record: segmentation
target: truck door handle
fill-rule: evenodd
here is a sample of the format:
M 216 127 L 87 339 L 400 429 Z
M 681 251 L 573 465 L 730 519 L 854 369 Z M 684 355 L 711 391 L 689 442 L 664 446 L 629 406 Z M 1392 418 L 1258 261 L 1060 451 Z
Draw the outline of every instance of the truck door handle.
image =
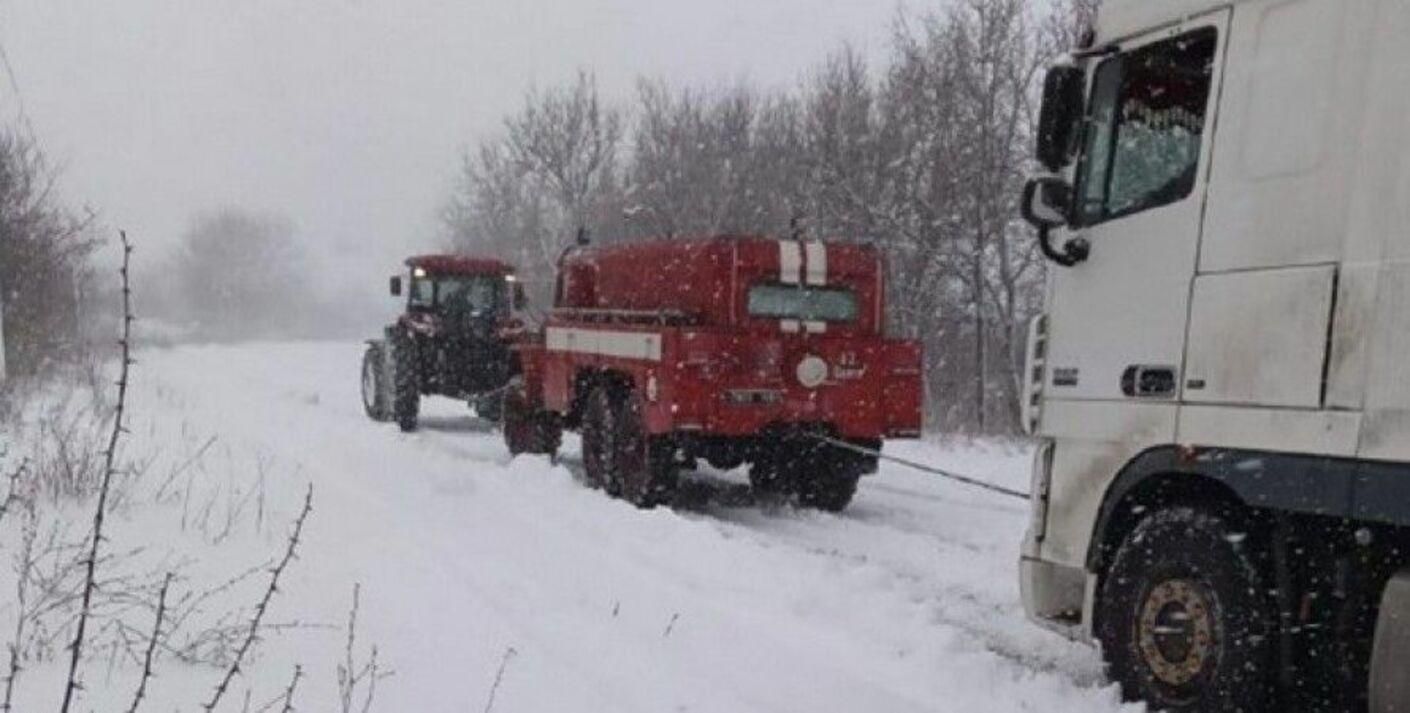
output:
M 1124 395 L 1134 398 L 1161 398 L 1173 396 L 1176 391 L 1176 376 L 1174 367 L 1153 365 L 1131 365 L 1126 368 L 1121 379 L 1121 390 Z

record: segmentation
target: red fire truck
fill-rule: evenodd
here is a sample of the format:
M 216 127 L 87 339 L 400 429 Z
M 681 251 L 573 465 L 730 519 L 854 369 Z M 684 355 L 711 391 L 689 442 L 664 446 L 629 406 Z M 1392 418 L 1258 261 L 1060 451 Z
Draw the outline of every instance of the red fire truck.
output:
M 522 372 L 506 393 L 504 434 L 513 453 L 556 453 L 564 427 L 582 432 L 584 468 L 591 483 L 644 508 L 670 501 L 679 470 L 701 459 L 722 470 L 748 465 L 755 490 L 795 496 L 806 506 L 839 512 L 850 502 L 860 477 L 877 469 L 875 455 L 886 438 L 918 438 L 921 428 L 921 352 L 918 343 L 884 338 L 884 276 L 878 253 L 870 246 L 750 237 L 726 236 L 572 249 L 560 261 L 553 307 L 540 333 L 516 346 Z

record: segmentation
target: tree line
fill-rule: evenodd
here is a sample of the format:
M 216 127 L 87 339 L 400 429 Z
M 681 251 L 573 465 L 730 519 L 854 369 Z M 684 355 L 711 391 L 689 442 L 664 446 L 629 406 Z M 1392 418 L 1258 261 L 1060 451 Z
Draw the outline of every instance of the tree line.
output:
M 634 100 L 620 105 L 603 99 L 593 76 L 585 71 L 564 85 L 531 92 L 498 132 L 464 152 L 457 187 L 443 216 L 455 249 L 504 256 L 538 281 L 544 298 L 557 257 L 583 225 L 600 241 L 728 233 L 805 234 L 876 244 L 887 257 L 891 333 L 925 342 L 929 424 L 945 430 L 1008 432 L 1016 430 L 1026 323 L 1041 307 L 1045 268 L 1028 231 L 1017 219 L 1017 199 L 1029 170 L 1042 70 L 1092 18 L 1097 0 L 960 0 L 941 12 L 897 16 L 887 58 L 877 67 L 846 46 L 821 61 L 790 91 L 766 91 L 744 84 L 721 89 L 682 87 L 660 80 L 640 79 Z

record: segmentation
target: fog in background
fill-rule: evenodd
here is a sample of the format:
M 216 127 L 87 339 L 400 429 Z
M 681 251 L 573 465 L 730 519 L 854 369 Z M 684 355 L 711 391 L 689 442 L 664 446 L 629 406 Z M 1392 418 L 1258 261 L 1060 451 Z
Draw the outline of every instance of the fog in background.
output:
M 63 171 L 59 189 L 67 202 L 94 208 L 99 232 L 126 228 L 139 246 L 138 266 L 148 275 L 174 269 L 184 241 L 214 215 L 234 210 L 283 227 L 307 283 L 354 316 L 351 323 L 372 328 L 395 309 L 384 295 L 385 276 L 406 253 L 439 248 L 445 241 L 440 212 L 452 190 L 461 151 L 500 126 L 531 88 L 558 85 L 585 68 L 595 73 L 606 100 L 631 100 L 638 77 L 666 79 L 678 85 L 720 86 L 745 81 L 767 88 L 792 86 L 821 56 L 849 41 L 864 55 L 884 56 L 894 17 L 905 2 L 840 0 L 719 0 L 705 3 L 670 0 L 602 0 L 487 2 L 456 0 L 180 0 L 29 2 L 0 2 L 0 36 L 16 81 L 0 80 L 0 112 L 6 122 L 26 118 L 43 151 Z

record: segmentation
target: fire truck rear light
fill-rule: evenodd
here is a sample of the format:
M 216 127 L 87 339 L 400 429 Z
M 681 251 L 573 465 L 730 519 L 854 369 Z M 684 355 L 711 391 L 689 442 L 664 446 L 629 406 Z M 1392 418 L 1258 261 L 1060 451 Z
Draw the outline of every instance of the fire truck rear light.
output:
M 893 367 L 890 371 L 891 374 L 897 376 L 913 376 L 921 374 L 921 370 L 916 367 Z
M 784 395 L 781 391 L 765 389 L 735 389 L 726 392 L 726 399 L 733 405 L 769 405 L 781 403 Z

